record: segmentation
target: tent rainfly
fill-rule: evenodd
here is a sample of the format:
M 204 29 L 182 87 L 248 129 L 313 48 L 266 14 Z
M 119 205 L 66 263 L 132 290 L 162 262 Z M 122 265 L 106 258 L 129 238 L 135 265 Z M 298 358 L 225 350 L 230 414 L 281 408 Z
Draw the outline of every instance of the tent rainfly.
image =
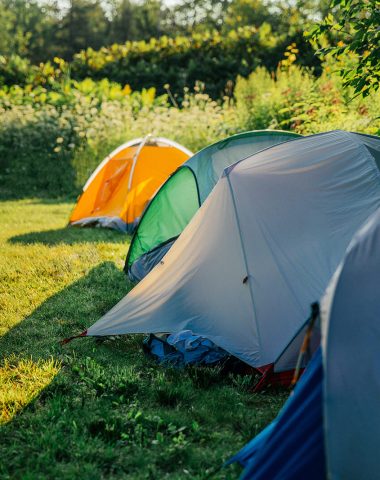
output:
M 132 239 L 125 265 L 125 270 L 132 281 L 139 281 L 160 261 L 189 222 L 211 191 L 219 179 L 225 168 L 257 152 L 274 145 L 301 137 L 297 134 L 284 131 L 264 130 L 246 132 L 234 135 L 211 145 L 198 152 L 177 170 L 162 186 L 150 203 L 144 213 Z
M 116 229 L 130 233 L 134 230 L 146 206 L 159 187 L 165 182 L 172 172 L 189 158 L 193 154 L 189 150 L 173 141 L 160 137 L 155 138 L 149 135 L 144 138 L 135 139 L 120 146 L 102 161 L 83 187 L 83 191 L 70 217 L 69 224 L 79 226 L 87 226 L 94 225 Z
M 380 463 L 378 452 L 380 437 L 380 419 L 378 412 L 380 393 L 379 351 L 380 345 L 380 210 L 377 210 L 355 235 L 342 262 L 337 269 L 326 291 L 321 303 L 322 345 L 307 368 L 291 396 L 275 421 L 244 447 L 229 463 L 237 461 L 245 467 L 241 480 L 262 480 L 278 478 L 285 480 L 309 479 L 314 480 L 336 480 L 379 479 Z
M 101 336 L 119 334 L 191 331 L 208 339 L 253 367 L 262 367 L 275 361 L 304 323 L 312 302 L 321 296 L 356 230 L 380 205 L 380 138 L 341 131 L 333 131 L 284 143 L 255 154 L 227 169 L 210 195 L 162 261 L 130 292 L 113 308 L 82 335 Z

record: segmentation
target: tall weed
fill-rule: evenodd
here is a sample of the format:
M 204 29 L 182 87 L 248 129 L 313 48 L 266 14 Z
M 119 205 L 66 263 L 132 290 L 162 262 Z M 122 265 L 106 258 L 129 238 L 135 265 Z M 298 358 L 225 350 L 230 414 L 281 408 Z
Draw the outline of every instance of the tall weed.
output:
M 373 134 L 380 134 L 380 118 L 378 114 L 380 103 L 380 93 L 376 94 L 369 98 L 363 99 L 359 98 L 353 99 L 353 93 L 343 88 L 340 77 L 327 66 L 320 77 L 316 78 L 310 70 L 291 64 L 288 68 L 279 67 L 275 73 L 270 73 L 262 68 L 255 70 L 247 79 L 239 77 L 237 83 L 235 91 L 236 105 L 236 116 L 239 127 L 243 129 L 277 128 L 293 130 L 302 134 L 310 134 L 337 129 L 341 129 Z

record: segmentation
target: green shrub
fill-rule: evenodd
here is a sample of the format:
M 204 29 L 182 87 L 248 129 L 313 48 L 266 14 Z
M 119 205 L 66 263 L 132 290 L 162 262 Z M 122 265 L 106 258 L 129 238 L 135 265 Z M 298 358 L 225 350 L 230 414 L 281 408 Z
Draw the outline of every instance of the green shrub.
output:
M 29 106 L 16 106 L 9 111 L 0 111 L 2 119 L 0 126 L 0 167 L 1 171 L 0 184 L 6 193 L 21 196 L 37 195 L 42 193 L 55 196 L 66 194 L 71 190 L 75 177 L 75 173 L 70 163 L 74 150 L 80 143 L 80 137 L 73 127 L 73 116 L 63 111 L 60 115 L 52 106 L 39 111 Z
M 133 90 L 155 87 L 160 94 L 166 93 L 165 85 L 169 85 L 176 99 L 182 100 L 183 88 L 193 88 L 198 81 L 204 82 L 206 92 L 213 98 L 220 98 L 225 94 L 232 95 L 233 87 L 237 74 L 245 77 L 259 65 L 272 70 L 276 68 L 290 39 L 285 35 L 280 36 L 273 34 L 269 25 L 264 23 L 258 28 L 251 26 L 241 27 L 224 34 L 216 31 L 195 33 L 191 36 L 179 36 L 172 38 L 165 36 L 147 41 L 136 41 L 104 47 L 97 51 L 89 48 L 74 55 L 73 61 L 68 63 L 58 57 L 49 62 L 38 65 L 30 65 L 27 60 L 14 56 L 8 58 L 0 57 L 0 85 L 24 85 L 42 86 L 50 89 L 57 80 L 68 79 L 82 80 L 88 78 L 99 80 L 106 79 L 123 85 L 130 84 Z M 299 57 L 299 63 L 315 66 L 319 64 L 318 58 L 312 55 L 313 51 L 310 45 L 306 43 L 302 37 L 296 35 L 294 39 L 301 45 L 304 55 Z
M 246 79 L 239 76 L 235 90 L 237 123 L 243 129 L 279 128 L 293 130 L 303 134 L 308 134 L 337 129 L 341 129 L 373 134 L 380 134 L 380 121 L 378 114 L 380 103 L 380 94 L 375 94 L 368 99 L 357 98 L 352 100 L 353 92 L 343 88 L 341 80 L 328 64 L 320 77 L 316 78 L 310 70 L 291 64 L 282 65 L 272 74 L 260 67 Z
M 49 196 L 57 197 L 77 195 L 91 173 L 103 158 L 119 145 L 133 138 L 151 134 L 169 137 L 195 150 L 227 135 L 230 131 L 226 122 L 230 109 L 220 105 L 198 90 L 194 94 L 184 93 L 184 104 L 182 108 L 168 106 L 166 96 L 156 97 L 154 89 L 131 93 L 130 89 L 104 80 L 97 83 L 91 80 L 64 85 L 54 91 L 40 87 L 34 88 L 27 86 L 23 89 L 17 85 L 0 91 L 0 187 L 2 196 L 11 197 Z
M 275 46 L 276 42 L 269 28 L 264 32 L 251 27 L 245 27 L 224 36 L 217 32 L 196 33 L 191 37 L 182 37 L 170 38 L 165 36 L 157 39 L 152 39 L 148 42 L 143 41 L 105 47 L 97 51 L 88 49 L 75 55 L 71 67 L 71 73 L 75 79 L 88 77 L 100 79 L 105 77 L 121 83 L 129 83 L 135 91 L 142 88 L 154 86 L 163 94 L 165 84 L 169 84 L 174 94 L 181 94 L 184 87 L 193 87 L 198 80 L 204 82 L 208 93 L 215 98 L 220 98 L 225 90 L 228 81 L 234 81 L 236 74 L 246 75 L 253 69 L 262 62 L 263 58 L 268 55 Z
M 23 85 L 29 82 L 31 78 L 31 74 L 33 73 L 33 68 L 30 63 L 29 60 L 22 58 L 17 55 L 13 55 L 6 57 L 0 54 L 0 85 L 8 84 L 9 85 L 15 84 L 19 84 Z
M 88 78 L 80 82 L 69 80 L 53 83 L 50 88 L 28 85 L 23 88 L 19 86 L 5 87 L 0 90 L 0 187 L 2 196 L 13 197 L 48 196 L 53 197 L 77 195 L 91 173 L 103 158 L 119 145 L 133 138 L 151 134 L 171 138 L 195 152 L 207 145 L 239 131 L 268 128 L 287 129 L 307 134 L 336 129 L 343 129 L 373 134 L 380 134 L 380 120 L 378 114 L 380 103 L 380 92 L 368 98 L 351 100 L 352 92 L 343 89 L 340 77 L 335 73 L 336 65 L 326 64 L 321 76 L 317 79 L 311 70 L 294 65 L 297 50 L 294 45 L 288 49 L 286 60 L 282 61 L 277 71 L 272 73 L 260 66 L 246 79 L 238 77 L 234 101 L 227 97 L 222 101 L 216 102 L 205 92 L 201 83 L 197 84 L 193 92 L 183 89 L 181 107 L 177 106 L 169 90 L 167 95 L 157 96 L 154 88 L 132 92 L 130 87 L 103 80 L 96 82 Z

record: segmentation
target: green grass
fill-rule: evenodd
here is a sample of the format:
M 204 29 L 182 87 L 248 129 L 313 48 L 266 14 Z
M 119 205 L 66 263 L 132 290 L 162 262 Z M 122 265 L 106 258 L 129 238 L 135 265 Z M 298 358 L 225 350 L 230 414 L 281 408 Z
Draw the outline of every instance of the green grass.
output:
M 0 479 L 126 479 L 176 479 L 237 478 L 239 471 L 237 465 L 217 471 L 218 467 L 273 418 L 284 401 L 286 393 L 251 394 L 247 378 L 224 373 L 217 369 L 191 368 L 183 370 L 159 367 L 142 353 L 140 336 L 129 336 L 97 342 L 93 339 L 78 339 L 65 346 L 58 344 L 62 338 L 78 333 L 89 326 L 125 295 L 131 287 L 122 271 L 129 238 L 119 233 L 105 230 L 65 228 L 72 204 L 28 200 L 0 203 L 0 210 L 0 458 Z

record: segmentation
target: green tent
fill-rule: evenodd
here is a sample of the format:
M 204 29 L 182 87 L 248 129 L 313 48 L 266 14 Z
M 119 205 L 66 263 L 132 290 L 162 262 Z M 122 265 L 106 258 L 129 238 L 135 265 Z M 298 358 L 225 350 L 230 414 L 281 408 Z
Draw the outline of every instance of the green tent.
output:
M 125 270 L 132 281 L 140 281 L 160 261 L 190 221 L 209 194 L 217 182 L 225 168 L 257 152 L 280 143 L 298 138 L 300 135 L 291 132 L 263 130 L 247 132 L 235 135 L 211 145 L 198 152 L 180 167 L 176 171 L 163 185 L 158 191 L 146 209 L 132 239 L 125 266 Z

